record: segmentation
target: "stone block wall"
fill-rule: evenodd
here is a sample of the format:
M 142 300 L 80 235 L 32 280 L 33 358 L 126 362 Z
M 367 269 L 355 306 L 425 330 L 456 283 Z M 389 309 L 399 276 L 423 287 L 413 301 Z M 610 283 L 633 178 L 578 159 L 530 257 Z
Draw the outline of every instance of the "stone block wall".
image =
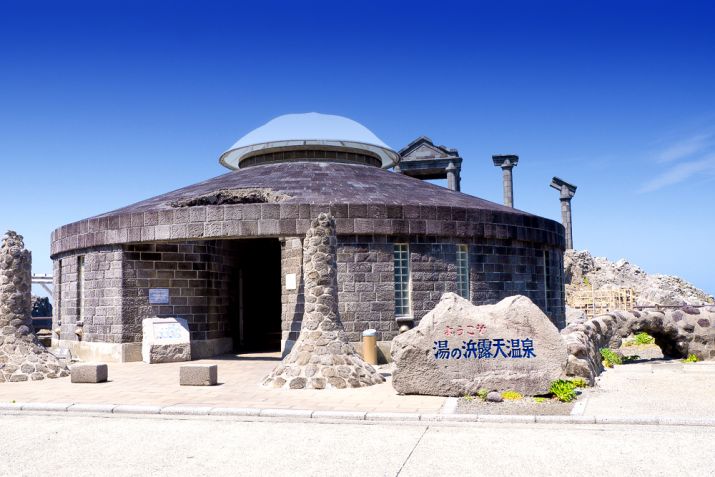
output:
M 471 242 L 469 254 L 471 301 L 478 305 L 495 303 L 506 297 L 519 294 L 527 296 L 549 316 L 553 323 L 560 329 L 565 326 L 565 293 L 563 283 L 563 253 L 558 249 L 545 250 L 524 242 L 503 240 L 484 239 Z
M 230 336 L 230 319 L 231 291 L 229 287 L 234 259 L 231 241 L 209 241 L 127 245 L 123 264 L 124 280 L 123 286 L 124 316 L 125 325 L 122 335 L 123 342 L 138 342 L 142 340 L 142 319 L 155 316 L 162 317 L 177 316 L 188 320 L 192 340 L 208 340 Z M 169 304 L 149 304 L 148 293 L 150 288 L 169 288 Z
M 302 263 L 303 257 L 302 242 L 301 238 L 295 237 L 286 238 L 281 241 L 281 290 L 282 312 L 281 318 L 282 328 L 282 343 L 292 343 L 296 341 L 300 331 L 304 306 L 304 285 L 302 277 Z M 286 274 L 296 274 L 296 290 L 286 290 Z
M 395 318 L 394 273 L 393 252 L 395 243 L 409 243 L 411 314 L 415 324 L 437 304 L 444 292 L 457 292 L 457 244 L 469 244 L 470 300 L 476 304 L 493 304 L 508 296 L 519 294 L 527 296 L 544 311 L 559 328 L 565 327 L 562 250 L 509 239 L 451 238 L 423 235 L 396 236 L 378 235 L 342 235 L 338 237 L 337 259 L 339 310 L 342 323 L 351 342 L 360 342 L 362 330 L 376 328 L 378 341 L 388 341 L 398 334 L 400 323 Z M 235 272 L 240 260 L 236 240 L 203 240 L 173 243 L 132 244 L 85 249 L 85 301 L 84 340 L 111 343 L 136 343 L 142 340 L 141 320 L 153 316 L 177 316 L 188 319 L 192 342 L 233 337 L 232 323 L 237 323 L 238 293 L 235 286 Z M 284 344 L 295 341 L 299 335 L 304 303 L 302 273 L 302 240 L 296 236 L 281 239 L 281 267 L 282 339 Z M 79 313 L 77 280 L 78 254 L 65 254 L 55 258 L 55 306 L 54 329 L 61 322 L 61 340 L 78 340 L 74 333 Z M 150 305 L 148 299 L 149 288 L 169 288 L 170 303 L 165 305 Z M 296 273 L 297 290 L 287 290 L 285 280 L 288 273 Z
M 59 340 L 79 341 L 79 337 L 75 334 L 80 318 L 79 264 L 81 256 L 84 260 L 84 310 L 82 314 L 83 330 L 82 341 L 117 343 L 122 342 L 122 332 L 124 325 L 122 318 L 122 269 L 123 251 L 121 246 L 106 246 L 88 249 L 80 254 L 66 254 L 54 260 L 54 302 L 61 304 L 53 309 L 53 329 L 60 328 Z
M 392 238 L 364 236 L 343 236 L 338 238 L 337 258 L 339 314 L 345 330 L 350 341 L 357 342 L 362 341 L 362 331 L 371 328 L 377 330 L 377 341 L 389 340 L 396 335 L 399 327 L 395 319 L 393 245 Z
M 457 292 L 457 245 L 469 244 L 470 300 L 476 305 L 493 304 L 506 297 L 518 294 L 527 296 L 546 313 L 559 329 L 565 326 L 565 298 L 562 280 L 562 252 L 558 249 L 545 250 L 532 244 L 513 240 L 481 239 L 446 241 L 441 237 L 338 236 L 338 282 L 341 319 L 351 341 L 360 342 L 362 330 L 376 328 L 378 341 L 388 341 L 398 334 L 399 324 L 395 317 L 393 248 L 395 243 L 408 243 L 410 252 L 410 293 L 412 316 L 415 324 L 438 303 L 444 292 Z
M 440 300 L 441 296 L 446 292 L 458 293 L 457 286 L 458 275 L 457 270 L 457 244 L 445 243 L 429 243 L 427 238 L 424 242 L 410 243 L 411 290 L 411 303 L 415 326 L 423 316 L 434 308 Z

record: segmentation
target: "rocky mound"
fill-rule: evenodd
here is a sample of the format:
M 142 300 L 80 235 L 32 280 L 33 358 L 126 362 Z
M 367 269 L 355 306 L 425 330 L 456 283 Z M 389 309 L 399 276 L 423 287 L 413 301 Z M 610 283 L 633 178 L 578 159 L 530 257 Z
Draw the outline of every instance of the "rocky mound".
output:
M 715 298 L 679 277 L 659 274 L 649 274 L 639 267 L 623 259 L 613 262 L 603 257 L 594 257 L 587 251 L 567 250 L 564 256 L 565 280 L 567 285 L 578 287 L 591 287 L 595 290 L 605 290 L 623 288 L 631 288 L 635 290 L 637 297 L 637 305 L 653 305 L 657 304 L 667 306 L 700 305 L 715 303 Z
M 10 230 L 2 239 L 0 246 L 0 382 L 8 382 L 35 380 L 60 377 L 70 375 L 67 367 L 45 349 L 33 332 L 31 316 L 31 253 L 24 248 L 23 237 Z
M 304 241 L 303 254 L 303 278 L 305 286 L 305 304 L 300 334 L 291 351 L 263 382 L 264 386 L 295 389 L 357 388 L 385 382 L 383 376 L 357 354 L 349 341 L 339 317 L 337 286 L 337 241 L 334 218 L 322 212 L 311 224 Z
M 52 317 L 52 305 L 48 297 L 41 297 L 32 295 L 31 299 L 32 303 L 32 307 L 31 314 L 32 317 Z

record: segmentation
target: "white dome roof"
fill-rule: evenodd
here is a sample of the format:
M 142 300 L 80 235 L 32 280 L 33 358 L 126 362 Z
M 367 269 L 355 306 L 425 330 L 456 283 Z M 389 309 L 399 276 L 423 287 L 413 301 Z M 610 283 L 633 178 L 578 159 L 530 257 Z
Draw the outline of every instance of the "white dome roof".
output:
M 220 163 L 231 169 L 237 169 L 241 160 L 245 157 L 274 150 L 316 146 L 367 151 L 380 157 L 383 167 L 389 167 L 399 162 L 400 156 L 383 142 L 371 131 L 356 121 L 341 116 L 313 113 L 288 114 L 277 117 L 260 127 L 250 132 L 237 141 L 230 149 L 221 155 Z

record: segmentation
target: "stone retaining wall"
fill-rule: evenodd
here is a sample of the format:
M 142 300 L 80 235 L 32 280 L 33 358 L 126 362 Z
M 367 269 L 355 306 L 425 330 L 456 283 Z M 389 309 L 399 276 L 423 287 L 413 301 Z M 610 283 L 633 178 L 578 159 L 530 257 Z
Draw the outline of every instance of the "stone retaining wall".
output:
M 566 375 L 582 377 L 592 383 L 603 370 L 600 348 L 619 349 L 623 339 L 634 333 L 645 332 L 652 335 L 666 357 L 683 358 L 693 354 L 701 360 L 715 360 L 715 306 L 697 308 L 687 306 L 680 309 L 663 311 L 653 310 L 625 312 L 616 311 L 586 320 L 582 319 L 570 324 L 561 332 L 568 346 L 569 358 L 566 370 Z

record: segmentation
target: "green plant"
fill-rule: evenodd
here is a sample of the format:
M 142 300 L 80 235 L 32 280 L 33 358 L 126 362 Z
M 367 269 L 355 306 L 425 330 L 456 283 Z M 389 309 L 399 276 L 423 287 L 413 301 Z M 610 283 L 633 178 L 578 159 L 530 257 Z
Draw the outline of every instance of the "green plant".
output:
M 534 400 L 537 403 L 542 403 L 546 402 L 547 398 L 543 397 L 535 397 Z
M 465 401 L 470 402 L 474 400 L 474 396 L 467 394 L 466 394 L 461 397 L 465 400 Z
M 605 367 L 611 368 L 615 365 L 622 365 L 622 358 L 617 354 L 613 351 L 607 348 L 602 348 L 599 350 L 603 359 L 603 363 Z
M 572 381 L 560 379 L 551 383 L 550 392 L 555 396 L 562 402 L 570 402 L 577 398 L 575 391 L 576 387 Z
M 683 359 L 682 361 L 686 363 L 692 363 L 700 361 L 700 359 L 694 354 L 689 354 L 687 358 Z
M 654 337 L 644 332 L 641 332 L 635 335 L 635 344 L 640 345 L 653 344 L 655 341 Z
M 582 378 L 571 378 L 570 380 L 576 388 L 584 388 L 588 386 L 588 383 Z
M 523 395 L 515 391 L 505 391 L 501 393 L 502 398 L 506 400 L 519 400 L 523 398 Z
M 479 389 L 477 392 L 477 396 L 483 400 L 486 400 L 487 394 L 488 396 L 489 391 L 485 389 Z
M 589 286 L 590 288 L 591 284 L 588 278 L 584 276 L 583 279 L 583 281 L 584 285 Z

